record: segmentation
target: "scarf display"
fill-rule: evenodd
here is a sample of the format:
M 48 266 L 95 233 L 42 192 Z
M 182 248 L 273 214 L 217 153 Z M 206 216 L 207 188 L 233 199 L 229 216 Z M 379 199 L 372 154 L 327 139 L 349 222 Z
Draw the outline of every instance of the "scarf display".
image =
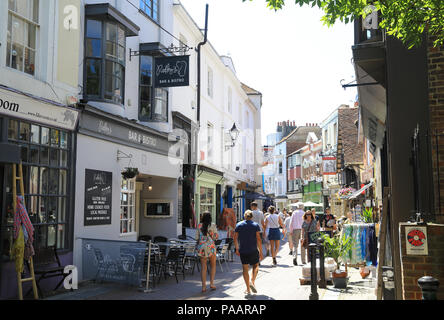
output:
M 343 257 L 345 263 L 354 265 L 357 264 L 364 263 L 369 266 L 370 265 L 377 266 L 377 242 L 375 228 L 375 223 L 352 223 L 350 224 L 346 224 L 343 226 L 342 237 L 351 237 L 352 241 L 352 245 L 350 250 L 345 253 Z

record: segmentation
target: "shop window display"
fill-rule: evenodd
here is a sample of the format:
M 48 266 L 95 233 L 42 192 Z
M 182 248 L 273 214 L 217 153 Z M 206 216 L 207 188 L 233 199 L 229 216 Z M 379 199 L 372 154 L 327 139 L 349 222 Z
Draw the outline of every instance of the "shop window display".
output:
M 9 142 L 20 145 L 24 180 L 25 202 L 28 213 L 35 229 L 35 248 L 57 245 L 57 249 L 67 249 L 66 233 L 68 220 L 67 207 L 69 201 L 68 188 L 70 170 L 69 165 L 69 133 L 53 128 L 48 128 L 38 125 L 15 120 L 9 120 L 8 127 L 8 134 Z M 5 165 L 5 176 L 3 189 L 6 194 L 6 202 L 4 207 L 1 222 L 2 234 L 2 258 L 8 257 L 10 248 L 12 244 L 13 216 L 12 201 L 12 165 Z

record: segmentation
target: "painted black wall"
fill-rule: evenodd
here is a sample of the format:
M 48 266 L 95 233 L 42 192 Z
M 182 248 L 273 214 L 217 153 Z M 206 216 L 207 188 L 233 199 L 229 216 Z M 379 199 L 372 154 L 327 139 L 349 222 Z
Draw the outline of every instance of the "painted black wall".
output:
M 391 229 L 393 244 L 393 252 L 397 299 L 401 299 L 401 276 L 399 246 L 399 222 L 406 222 L 414 213 L 415 203 L 414 198 L 413 169 L 410 162 L 412 146 L 411 141 L 415 127 L 419 125 L 421 137 L 420 143 L 422 148 L 420 155 L 421 166 L 420 171 L 421 179 L 419 189 L 423 210 L 431 212 L 434 200 L 429 197 L 433 193 L 431 187 L 431 165 L 426 134 L 430 126 L 428 104 L 427 50 L 425 46 L 409 50 L 398 40 L 388 36 L 386 41 L 387 73 L 387 123 L 388 167 L 389 171 L 388 180 L 391 194 L 390 203 Z

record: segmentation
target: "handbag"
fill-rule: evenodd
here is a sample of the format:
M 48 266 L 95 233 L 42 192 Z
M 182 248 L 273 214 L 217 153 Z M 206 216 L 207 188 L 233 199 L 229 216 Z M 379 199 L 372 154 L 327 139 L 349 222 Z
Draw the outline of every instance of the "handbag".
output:
M 308 242 L 309 244 L 308 237 L 308 232 L 307 230 L 307 235 L 302 239 L 301 240 L 301 246 L 305 247 L 303 248 L 308 248 Z M 312 220 L 309 225 L 308 228 L 309 231 L 310 229 L 310 228 L 313 222 L 313 220 Z

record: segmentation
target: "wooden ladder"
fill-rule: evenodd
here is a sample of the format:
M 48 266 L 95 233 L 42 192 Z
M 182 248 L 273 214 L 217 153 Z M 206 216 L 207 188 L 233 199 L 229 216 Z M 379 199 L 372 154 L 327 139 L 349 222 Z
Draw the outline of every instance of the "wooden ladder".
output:
M 25 205 L 24 191 L 23 172 L 22 163 L 20 162 L 18 166 L 19 171 L 19 175 L 17 177 L 17 165 L 12 163 L 13 171 L 13 177 L 12 175 L 13 181 L 13 211 L 16 215 L 17 201 L 17 180 L 19 181 L 20 189 L 20 193 L 23 198 L 23 204 Z M 22 278 L 22 273 L 17 273 L 18 291 L 19 299 L 23 301 L 23 289 L 22 284 L 25 282 L 32 281 L 32 284 L 34 296 L 35 299 L 38 299 L 38 293 L 35 278 L 33 260 L 31 256 L 28 262 L 29 262 L 30 278 Z
M 382 273 L 383 273 L 382 267 L 385 262 L 386 236 L 387 238 L 388 215 L 389 193 L 390 189 L 386 186 L 383 191 L 383 209 L 379 233 L 379 255 L 377 271 L 377 300 L 382 300 L 383 292 L 383 277 Z

